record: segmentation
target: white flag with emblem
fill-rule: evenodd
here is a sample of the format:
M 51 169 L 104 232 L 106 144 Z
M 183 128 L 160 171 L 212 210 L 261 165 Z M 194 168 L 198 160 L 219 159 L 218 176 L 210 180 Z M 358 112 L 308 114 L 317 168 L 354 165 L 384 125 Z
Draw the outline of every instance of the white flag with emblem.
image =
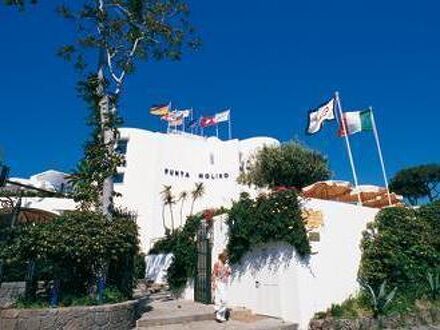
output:
M 324 121 L 330 121 L 335 119 L 334 109 L 335 107 L 335 100 L 333 97 L 331 100 L 315 109 L 309 112 L 309 120 L 307 130 L 307 134 L 314 134 L 320 131 L 322 127 Z
M 230 110 L 228 110 L 215 114 L 215 119 L 216 123 L 225 122 L 229 120 L 230 116 Z

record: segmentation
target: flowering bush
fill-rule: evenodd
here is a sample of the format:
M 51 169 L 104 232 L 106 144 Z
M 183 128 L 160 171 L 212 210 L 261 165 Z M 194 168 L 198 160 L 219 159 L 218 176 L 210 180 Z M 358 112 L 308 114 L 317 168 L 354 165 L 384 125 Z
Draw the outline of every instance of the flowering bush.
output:
M 277 192 L 273 192 L 269 194 L 262 194 L 255 200 L 250 199 L 248 194 L 242 194 L 240 200 L 234 203 L 229 213 L 228 225 L 229 227 L 229 240 L 227 248 L 232 263 L 239 262 L 242 256 L 256 246 L 270 242 L 283 241 L 292 245 L 300 256 L 305 256 L 310 254 L 311 250 L 303 218 L 302 218 L 300 205 L 296 191 L 291 189 L 282 189 Z

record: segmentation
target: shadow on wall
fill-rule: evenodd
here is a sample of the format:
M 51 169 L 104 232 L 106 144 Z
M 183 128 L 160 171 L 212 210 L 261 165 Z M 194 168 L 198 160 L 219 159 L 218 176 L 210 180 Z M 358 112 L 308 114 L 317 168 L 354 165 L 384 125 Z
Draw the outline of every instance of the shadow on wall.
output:
M 172 262 L 173 254 L 153 254 L 145 256 L 146 268 L 146 276 L 145 274 L 146 279 L 158 284 L 164 284 L 168 281 L 166 279 L 167 271 Z
M 308 268 L 313 277 L 314 275 L 309 265 L 310 257 L 306 257 L 302 259 L 296 256 L 295 249 L 291 246 L 282 242 L 273 242 L 256 247 L 246 254 L 238 264 L 231 265 L 232 271 L 232 281 L 241 279 L 242 275 L 249 274 L 254 277 L 264 270 L 273 274 L 283 272 L 288 270 L 293 262 L 300 266 Z

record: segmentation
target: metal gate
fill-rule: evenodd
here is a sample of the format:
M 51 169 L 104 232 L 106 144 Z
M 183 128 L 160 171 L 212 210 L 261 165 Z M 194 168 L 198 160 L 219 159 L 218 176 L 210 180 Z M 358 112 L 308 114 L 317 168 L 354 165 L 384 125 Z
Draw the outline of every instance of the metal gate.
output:
M 211 252 L 210 231 L 206 221 L 202 221 L 197 233 L 197 265 L 194 289 L 194 300 L 206 304 L 212 304 L 211 289 Z

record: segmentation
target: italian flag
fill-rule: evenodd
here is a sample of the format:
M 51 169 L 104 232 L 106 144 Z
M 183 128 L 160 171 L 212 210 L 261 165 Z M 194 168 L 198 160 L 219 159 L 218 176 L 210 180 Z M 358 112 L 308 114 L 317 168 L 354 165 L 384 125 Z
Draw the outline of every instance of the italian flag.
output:
M 338 133 L 341 137 L 354 134 L 363 131 L 369 131 L 373 130 L 373 121 L 372 114 L 370 110 L 364 110 L 366 111 L 347 112 L 343 113 L 343 116 Z

